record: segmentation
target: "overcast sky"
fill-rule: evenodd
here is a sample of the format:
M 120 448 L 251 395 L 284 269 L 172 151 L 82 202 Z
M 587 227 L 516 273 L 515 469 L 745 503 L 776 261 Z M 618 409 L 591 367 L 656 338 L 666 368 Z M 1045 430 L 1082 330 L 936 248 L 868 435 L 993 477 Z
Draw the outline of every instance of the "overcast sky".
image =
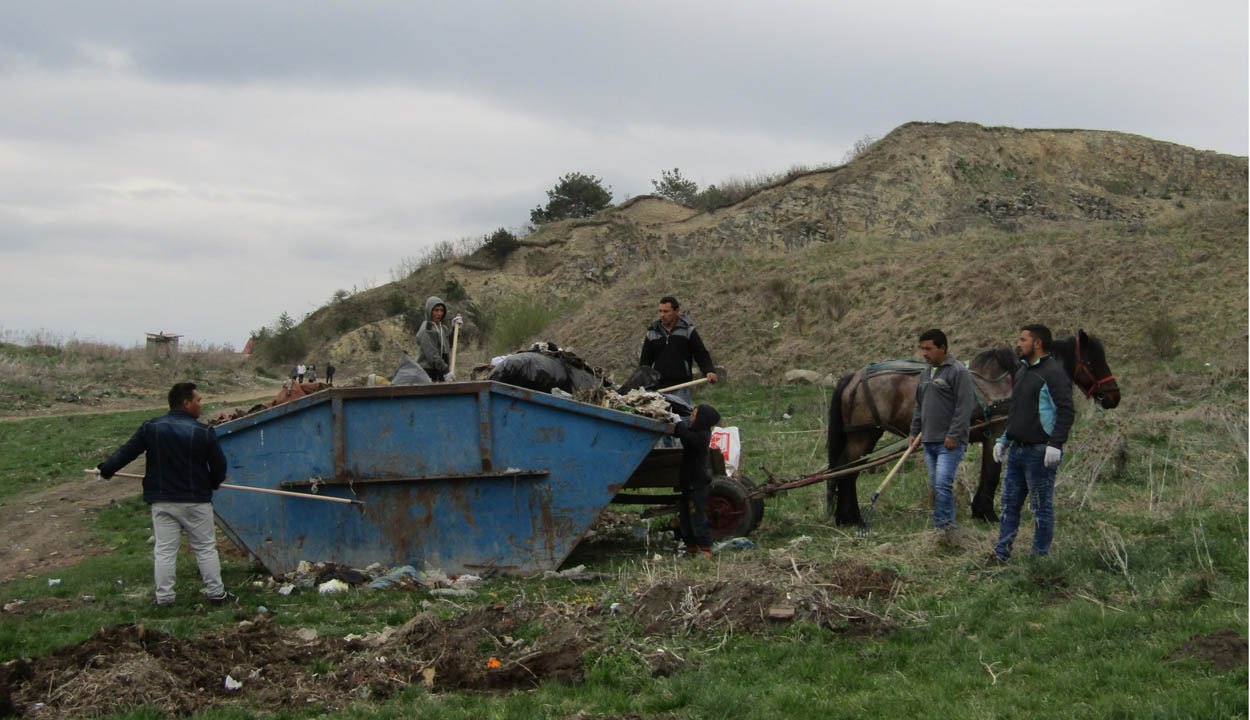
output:
M 298 317 L 325 303 L 336 289 L 384 284 L 400 261 L 436 243 L 521 225 L 561 174 L 578 170 L 602 177 L 619 200 L 651 191 L 650 179 L 675 166 L 700 183 L 838 161 L 857 138 L 883 135 L 906 121 L 969 121 L 993 125 L 1117 130 L 1241 156 L 1247 154 L 1248 24 L 1246 0 L 1210 2 L 795 2 L 404 2 L 368 1 L 58 2 L 5 2 L 0 11 L 0 333 L 9 338 L 31 332 L 132 345 L 158 329 L 241 350 L 250 332 L 286 311 Z

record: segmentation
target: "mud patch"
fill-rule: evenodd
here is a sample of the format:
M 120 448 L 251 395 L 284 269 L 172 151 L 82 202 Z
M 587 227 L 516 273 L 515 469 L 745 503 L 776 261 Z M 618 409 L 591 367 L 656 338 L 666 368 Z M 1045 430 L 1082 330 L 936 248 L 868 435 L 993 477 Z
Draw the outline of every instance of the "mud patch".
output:
M 1246 639 L 1233 629 L 1223 629 L 1207 635 L 1194 635 L 1169 655 L 1168 660 L 1194 659 L 1207 662 L 1217 671 L 1226 671 L 1247 666 L 1248 643 Z
M 185 640 L 137 624 L 105 628 L 86 640 L 33 659 L 0 664 L 0 702 L 7 696 L 25 718 L 67 718 L 119 712 L 146 704 L 167 715 L 189 715 L 216 706 L 248 708 L 301 708 L 317 703 L 334 710 L 355 701 L 386 698 L 407 685 L 422 684 L 434 690 L 502 690 L 535 686 L 544 679 L 578 682 L 584 678 L 583 653 L 595 646 L 598 634 L 582 615 L 566 615 L 541 604 L 477 608 L 447 621 L 427 612 L 417 616 L 402 628 L 348 641 L 340 637 L 299 640 L 295 630 L 277 627 L 262 616 L 239 627 Z M 226 675 L 243 684 L 237 691 L 225 688 Z

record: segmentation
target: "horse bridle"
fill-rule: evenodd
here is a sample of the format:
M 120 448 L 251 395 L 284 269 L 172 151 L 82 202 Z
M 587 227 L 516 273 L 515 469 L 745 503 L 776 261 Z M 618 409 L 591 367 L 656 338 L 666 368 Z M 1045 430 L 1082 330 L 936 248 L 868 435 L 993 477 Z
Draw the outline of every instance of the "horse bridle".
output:
M 1096 379 L 1089 365 L 1082 357 L 1079 334 L 1075 338 L 1075 358 L 1074 379 L 1080 386 L 1087 382 L 1089 386 L 1083 389 L 1087 399 L 1092 396 L 1102 384 L 1115 384 L 1115 377 L 1110 373 L 1102 379 Z

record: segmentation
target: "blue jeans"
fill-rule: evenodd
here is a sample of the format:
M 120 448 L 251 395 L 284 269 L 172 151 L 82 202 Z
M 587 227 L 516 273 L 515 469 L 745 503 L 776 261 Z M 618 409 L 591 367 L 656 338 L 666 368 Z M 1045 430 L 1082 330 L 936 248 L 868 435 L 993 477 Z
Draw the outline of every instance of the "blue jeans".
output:
M 699 547 L 707 547 L 711 546 L 706 509 L 710 485 L 704 482 L 697 483 L 692 487 L 687 487 L 683 481 L 678 506 L 679 527 L 683 541 L 688 548 Z
M 924 442 L 924 455 L 931 487 L 935 495 L 934 516 L 934 527 L 938 529 L 953 529 L 955 525 L 955 509 L 953 489 L 955 472 L 967 449 L 967 443 L 958 444 L 954 449 L 947 449 L 943 442 Z
M 1027 495 L 1035 525 L 1032 553 L 1037 556 L 1045 556 L 1049 551 L 1053 537 L 1054 525 L 1054 513 L 1053 498 L 1055 470 L 1044 466 L 1046 443 L 1031 445 L 1013 445 L 1009 448 L 1002 488 L 1000 534 L 995 550 L 998 556 L 1005 559 L 1010 557 L 1021 518 L 1021 510 Z

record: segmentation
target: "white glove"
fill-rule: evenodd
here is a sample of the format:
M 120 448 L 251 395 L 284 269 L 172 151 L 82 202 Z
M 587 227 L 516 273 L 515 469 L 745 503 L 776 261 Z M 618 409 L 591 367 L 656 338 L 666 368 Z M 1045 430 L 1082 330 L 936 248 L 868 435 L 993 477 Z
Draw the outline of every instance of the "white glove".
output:
M 463 319 L 460 314 L 456 314 L 452 319 L 453 325 L 459 326 L 463 325 Z
M 1044 458 L 1044 464 L 1046 468 L 1053 469 L 1059 464 L 1062 456 L 1062 451 L 1059 449 L 1051 446 L 1047 446 Z
M 455 377 L 453 373 L 448 372 L 444 377 L 444 382 L 454 382 L 456 381 Z
M 675 424 L 679 423 L 682 419 L 681 416 L 675 413 L 670 413 L 670 421 Z
M 995 462 L 1001 464 L 1005 461 L 1007 453 L 1007 447 L 1005 444 L 996 442 L 992 451 L 992 455 Z

